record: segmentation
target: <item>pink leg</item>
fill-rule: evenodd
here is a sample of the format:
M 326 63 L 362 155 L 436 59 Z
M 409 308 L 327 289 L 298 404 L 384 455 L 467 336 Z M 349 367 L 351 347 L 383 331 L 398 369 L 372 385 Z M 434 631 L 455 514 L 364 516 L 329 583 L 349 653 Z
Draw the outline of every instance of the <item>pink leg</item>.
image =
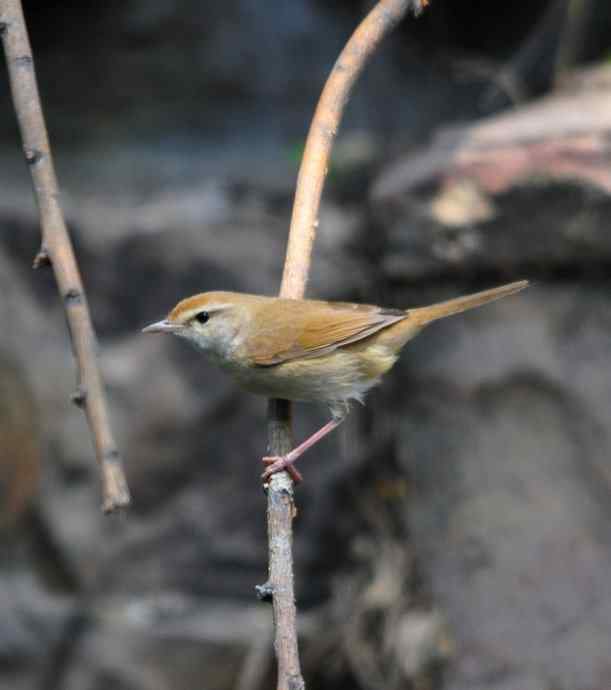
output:
M 301 481 L 302 478 L 299 472 L 293 466 L 294 462 L 306 451 L 339 426 L 343 420 L 343 416 L 342 418 L 333 419 L 299 445 L 284 456 L 271 456 L 262 458 L 263 462 L 268 466 L 262 476 L 262 480 L 267 480 L 273 474 L 287 469 L 295 481 Z

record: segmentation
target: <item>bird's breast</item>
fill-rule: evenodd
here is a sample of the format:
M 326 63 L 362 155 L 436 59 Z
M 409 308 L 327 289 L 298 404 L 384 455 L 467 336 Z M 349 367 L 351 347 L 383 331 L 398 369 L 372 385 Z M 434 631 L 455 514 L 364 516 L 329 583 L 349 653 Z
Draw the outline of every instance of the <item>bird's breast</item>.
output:
M 355 344 L 318 357 L 304 357 L 269 366 L 254 366 L 243 363 L 239 364 L 227 364 L 223 366 L 237 381 L 242 387 L 252 392 L 267 396 L 299 401 L 320 401 L 329 403 L 337 401 L 361 400 L 367 391 L 378 383 L 382 375 L 392 367 L 396 360 L 396 356 L 386 348 L 373 345 L 366 346 Z

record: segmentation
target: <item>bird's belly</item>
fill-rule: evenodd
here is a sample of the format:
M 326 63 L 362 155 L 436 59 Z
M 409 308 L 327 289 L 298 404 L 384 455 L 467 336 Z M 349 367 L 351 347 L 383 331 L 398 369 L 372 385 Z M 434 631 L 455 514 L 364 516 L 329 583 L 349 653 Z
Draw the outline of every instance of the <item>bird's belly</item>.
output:
M 323 401 L 329 403 L 336 401 L 362 400 L 365 393 L 379 382 L 383 373 L 390 369 L 396 360 L 396 356 L 384 348 L 375 348 L 371 346 L 365 349 L 344 348 L 319 357 L 301 358 L 270 366 L 232 368 L 231 373 L 242 387 L 252 392 L 270 397 L 282 398 L 297 401 Z

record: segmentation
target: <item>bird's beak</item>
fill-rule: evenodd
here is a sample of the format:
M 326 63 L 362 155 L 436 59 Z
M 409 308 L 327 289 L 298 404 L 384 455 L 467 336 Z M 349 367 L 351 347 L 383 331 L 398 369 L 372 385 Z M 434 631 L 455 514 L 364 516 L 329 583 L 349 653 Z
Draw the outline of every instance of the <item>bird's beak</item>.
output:
M 142 329 L 142 333 L 175 333 L 182 329 L 183 326 L 180 324 L 173 323 L 165 319 L 151 324 Z

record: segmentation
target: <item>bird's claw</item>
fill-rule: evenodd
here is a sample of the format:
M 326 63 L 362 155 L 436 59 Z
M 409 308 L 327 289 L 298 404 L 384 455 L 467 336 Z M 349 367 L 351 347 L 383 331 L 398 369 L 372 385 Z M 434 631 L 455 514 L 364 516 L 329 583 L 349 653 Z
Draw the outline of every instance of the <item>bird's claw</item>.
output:
M 296 484 L 303 481 L 303 478 L 301 474 L 294 466 L 291 459 L 286 455 L 284 456 L 267 456 L 262 458 L 262 462 L 267 466 L 265 471 L 262 473 L 261 477 L 265 482 L 275 473 L 286 470 Z

